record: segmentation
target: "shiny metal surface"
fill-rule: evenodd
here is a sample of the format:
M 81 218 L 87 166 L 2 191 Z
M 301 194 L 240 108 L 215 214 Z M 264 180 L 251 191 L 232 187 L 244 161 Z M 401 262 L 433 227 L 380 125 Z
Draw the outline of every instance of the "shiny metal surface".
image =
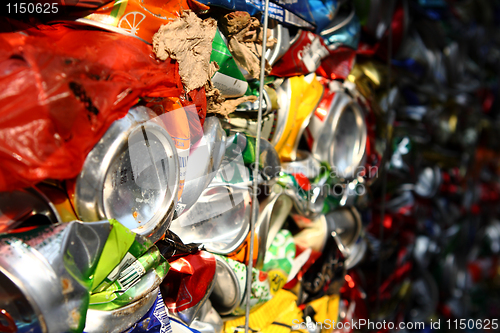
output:
M 179 183 L 179 162 L 175 145 L 160 119 L 154 118 L 155 114 L 146 107 L 135 107 L 130 110 L 127 116 L 114 122 L 102 138 L 87 156 L 83 169 L 76 181 L 74 202 L 77 213 L 83 221 L 93 221 L 114 218 L 134 232 L 147 237 L 154 242 L 158 240 L 169 226 L 175 208 Z
M 355 266 L 359 264 L 364 257 L 366 253 L 367 247 L 367 243 L 364 237 L 360 236 L 356 242 L 350 246 L 349 251 L 350 251 L 349 255 L 346 259 L 344 264 L 345 264 L 347 270 L 354 268 Z
M 252 136 L 256 136 L 257 128 L 257 121 L 251 118 L 245 118 L 232 114 L 228 120 L 226 127 L 234 131 L 242 132 Z M 277 111 L 275 111 L 263 116 L 262 120 L 261 137 L 269 141 L 271 141 L 274 135 L 274 125 L 276 121 L 277 117 Z
M 283 225 L 293 206 L 292 199 L 283 193 L 271 193 L 269 197 L 268 197 L 260 203 L 260 210 L 258 219 L 255 228 L 255 232 L 259 239 L 258 256 L 255 268 L 262 269 L 264 262 L 265 255 L 275 237 Z
M 274 47 L 267 49 L 265 57 L 268 62 L 271 66 L 275 64 L 286 52 L 290 47 L 290 35 L 288 29 L 274 20 L 270 19 L 269 23 L 269 27 L 272 34 L 267 38 L 276 38 L 277 41 Z
M 282 171 L 281 162 L 279 156 L 276 150 L 272 144 L 268 141 L 262 138 L 259 140 L 260 144 L 259 169 L 259 172 L 264 181 L 269 181 L 274 179 L 280 175 L 278 174 Z
M 52 224 L 62 222 L 61 218 L 56 208 L 44 194 L 35 188 L 31 188 L 27 189 L 22 189 L 10 192 L 0 192 L 0 233 L 13 229 L 19 226 L 24 222 L 30 219 L 37 219 L 44 220 L 45 224 Z
M 222 184 L 207 188 L 191 209 L 174 221 L 171 226 L 170 229 L 180 237 L 184 243 L 202 243 L 208 251 L 221 254 L 228 254 L 236 250 L 244 241 L 247 236 L 249 229 L 249 223 L 251 215 L 251 200 L 249 189 L 245 187 L 236 187 L 229 184 Z
M 197 330 L 201 333 L 221 333 L 224 325 L 221 317 L 213 307 L 210 300 L 206 300 L 199 313 L 196 319 L 191 323 L 190 327 Z
M 182 194 L 179 203 L 184 209 L 178 213 L 179 217 L 183 213 L 190 209 L 213 179 L 217 173 L 224 157 L 226 145 L 226 135 L 217 117 L 206 117 L 203 127 L 204 134 L 201 140 L 191 147 L 186 173 L 186 179 L 183 193 Z
M 185 323 L 190 326 L 193 322 L 201 313 L 204 306 L 212 292 L 216 284 L 217 279 L 217 275 L 214 273 L 211 280 L 206 292 L 201 300 L 193 306 L 181 311 L 175 312 L 170 312 L 169 308 L 169 314 L 175 316 Z
M 285 188 L 285 194 L 292 198 L 294 204 L 294 208 L 302 215 L 308 218 L 314 218 L 322 212 L 324 206 L 324 202 L 326 198 L 326 192 L 320 187 L 314 187 L 312 190 L 308 191 L 306 198 L 303 198 L 298 192 L 298 191 L 292 188 Z
M 244 102 L 238 105 L 236 109 L 237 112 L 255 112 L 258 110 L 259 104 L 258 100 L 254 102 L 249 101 L 245 102 Z M 263 90 L 263 115 L 265 115 L 269 113 L 274 109 L 273 107 L 275 104 L 272 99 L 267 90 Z
M 358 104 L 351 99 L 345 92 L 337 92 L 324 120 L 319 132 L 316 137 L 312 146 L 312 152 L 315 157 L 323 161 L 327 161 L 336 172 L 338 177 L 345 178 L 354 178 L 357 172 L 356 168 L 360 166 L 364 158 L 366 147 L 367 130 L 363 112 Z M 318 118 L 314 118 L 314 121 L 319 122 Z
M 219 256 L 215 256 L 216 260 L 216 276 L 217 276 L 215 285 L 210 297 L 212 304 L 219 314 L 224 315 L 230 314 L 241 302 L 244 294 L 244 290 L 242 287 L 245 283 L 240 284 L 238 277 L 235 272 L 227 262 Z
M 432 167 L 427 167 L 423 169 L 420 173 L 416 182 L 414 188 L 415 193 L 422 197 L 429 198 L 434 196 L 438 190 L 440 186 L 442 181 L 441 172 L 440 168 L 437 166 Z
M 284 133 L 287 121 L 290 111 L 290 104 L 291 102 L 289 97 L 291 94 L 291 85 L 289 80 L 285 80 L 276 91 L 278 100 L 279 107 L 277 115 L 276 126 L 271 142 L 274 147 L 286 133 Z
M 355 248 L 354 246 L 360 235 L 362 230 L 361 218 L 356 208 L 352 207 L 344 207 L 339 209 L 338 209 L 331 212 L 326 215 L 326 219 L 328 223 L 329 230 L 334 230 L 338 234 L 343 245 L 348 251 L 350 256 Z
M 159 288 L 156 288 L 139 300 L 124 307 L 110 311 L 104 311 L 88 309 L 85 328 L 85 333 L 119 333 L 124 331 L 129 328 L 142 318 L 153 305 L 159 292 Z
M 13 319 L 18 328 L 30 327 L 35 332 L 62 332 L 75 331 L 83 329 L 83 316 L 86 308 L 89 291 L 89 274 L 94 270 L 109 233 L 109 221 L 89 223 L 72 222 L 49 227 L 44 229 L 40 234 L 31 234 L 29 239 L 25 241 L 20 240 L 21 234 L 16 237 L 5 236 L 0 241 L 0 289 L 3 295 L 0 299 L 0 307 L 6 310 Z
M 290 174 L 294 174 L 301 173 L 309 179 L 313 179 L 319 175 L 321 169 L 321 165 L 319 161 L 314 158 L 312 154 L 306 151 L 298 150 L 296 154 L 297 159 L 292 162 L 282 162 L 283 171 Z
M 211 325 L 211 324 L 198 320 L 194 320 L 189 327 L 196 330 L 201 333 L 216 333 L 214 326 Z
M 321 36 L 325 36 L 331 34 L 340 29 L 348 25 L 351 20 L 355 17 L 355 10 L 353 6 L 349 11 L 345 12 L 339 12 L 334 18 L 330 25 L 320 33 Z

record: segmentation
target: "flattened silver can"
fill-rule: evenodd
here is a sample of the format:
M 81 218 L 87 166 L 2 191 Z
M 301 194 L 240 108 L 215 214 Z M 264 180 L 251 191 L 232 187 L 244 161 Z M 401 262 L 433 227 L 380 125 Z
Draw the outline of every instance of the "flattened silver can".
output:
M 352 99 L 348 94 L 341 89 L 334 91 L 330 90 L 323 98 L 315 111 L 305 132 L 306 140 L 314 156 L 321 161 L 327 161 L 339 178 L 352 179 L 356 177 L 357 169 L 362 166 L 365 156 L 367 137 L 367 128 L 364 114 L 359 104 Z
M 160 118 L 146 107 L 134 107 L 125 117 L 114 122 L 105 134 L 87 156 L 82 170 L 76 180 L 74 191 L 74 203 L 77 214 L 82 221 L 94 221 L 113 218 L 136 233 L 157 242 L 169 227 L 177 201 L 179 184 L 179 160 L 175 145 Z

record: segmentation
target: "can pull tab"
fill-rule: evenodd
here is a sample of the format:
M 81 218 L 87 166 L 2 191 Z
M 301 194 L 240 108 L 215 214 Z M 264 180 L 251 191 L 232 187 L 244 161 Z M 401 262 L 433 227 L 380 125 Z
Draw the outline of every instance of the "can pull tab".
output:
M 2 309 L 0 309 L 0 332 L 11 333 L 16 333 L 18 330 L 17 326 L 14 320 L 11 316 L 6 310 Z M 6 324 L 8 325 L 6 327 L 5 323 Z

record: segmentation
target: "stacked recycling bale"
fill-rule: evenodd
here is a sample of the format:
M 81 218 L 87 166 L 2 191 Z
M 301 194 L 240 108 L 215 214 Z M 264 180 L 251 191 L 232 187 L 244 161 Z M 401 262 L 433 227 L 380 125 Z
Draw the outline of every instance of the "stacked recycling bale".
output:
M 269 5 L 269 30 L 263 31 L 264 1 L 203 1 L 151 2 L 129 0 L 71 6 L 60 5 L 58 13 L 10 17 L 2 24 L 0 82 L 5 93 L 0 96 L 0 214 L 0 293 L 0 328 L 8 331 L 77 332 L 232 332 L 244 329 L 246 306 L 250 307 L 249 329 L 268 332 L 356 330 L 355 322 L 424 322 L 432 330 L 431 320 L 464 318 L 491 319 L 496 299 L 481 296 L 498 293 L 498 173 L 495 134 L 498 42 L 486 36 L 496 32 L 494 18 L 487 15 L 500 7 L 485 1 L 466 1 L 451 5 L 441 1 L 272 1 Z M 393 327 L 377 325 L 360 329 L 391 331 Z M 264 78 L 261 82 L 261 56 L 265 47 Z M 262 101 L 262 123 L 258 124 L 259 96 Z M 29 273 L 36 266 L 40 277 Z M 254 220 L 255 238 L 249 231 Z

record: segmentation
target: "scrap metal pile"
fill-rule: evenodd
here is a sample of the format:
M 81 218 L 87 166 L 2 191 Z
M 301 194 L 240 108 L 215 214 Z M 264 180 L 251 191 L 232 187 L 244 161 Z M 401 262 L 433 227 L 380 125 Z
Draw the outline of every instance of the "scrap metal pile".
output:
M 388 0 L 245 0 L 89 0 L 56 2 L 36 1 L 26 7 L 8 5 L 9 14 L 0 21 L 0 332 L 165 332 L 224 333 L 244 332 L 246 319 L 251 332 L 280 333 L 299 332 L 404 331 L 397 323 L 427 323 L 415 331 L 435 330 L 431 323 L 441 320 L 441 330 L 457 319 L 475 319 L 474 330 L 497 329 L 500 305 L 500 225 L 498 203 L 500 199 L 499 111 L 500 1 Z M 394 326 L 355 327 L 361 321 L 392 322 Z

